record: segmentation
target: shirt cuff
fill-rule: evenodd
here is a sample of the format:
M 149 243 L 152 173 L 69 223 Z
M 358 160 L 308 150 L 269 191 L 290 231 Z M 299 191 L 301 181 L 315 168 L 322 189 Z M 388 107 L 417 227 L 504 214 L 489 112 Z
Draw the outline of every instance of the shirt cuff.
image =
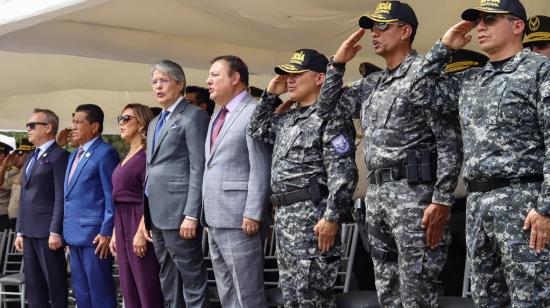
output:
M 190 216 L 185 216 L 184 220 L 185 219 L 189 219 L 195 221 L 199 220 L 198 219 L 194 217 Z

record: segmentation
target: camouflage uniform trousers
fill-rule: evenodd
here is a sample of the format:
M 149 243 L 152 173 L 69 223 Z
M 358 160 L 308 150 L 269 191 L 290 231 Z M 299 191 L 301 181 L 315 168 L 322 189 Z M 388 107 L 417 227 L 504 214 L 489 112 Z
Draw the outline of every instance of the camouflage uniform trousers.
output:
M 311 201 L 303 201 L 276 208 L 275 217 L 275 226 L 277 249 L 277 257 L 279 272 L 279 283 L 285 303 L 285 307 L 336 307 L 333 292 L 333 288 L 335 284 L 340 263 L 339 258 L 341 251 L 340 231 L 336 237 L 336 243 L 329 252 L 323 254 L 319 251 L 316 237 L 314 233 L 314 227 L 323 216 L 325 205 L 324 201 L 320 206 L 314 206 Z
M 441 241 L 433 251 L 426 246 L 425 230 L 421 228 L 421 223 L 425 209 L 431 201 L 433 190 L 432 185 L 409 185 L 405 179 L 400 181 L 388 182 L 378 185 L 369 185 L 366 198 L 367 212 L 366 219 L 369 224 L 376 227 L 380 233 L 389 234 L 395 241 L 391 243 L 385 243 L 369 234 L 370 245 L 375 247 L 379 250 L 398 253 L 398 262 L 373 258 L 377 294 L 382 307 L 438 307 L 436 280 L 446 262 L 448 247 L 450 243 L 450 228 L 446 225 Z
M 477 306 L 482 307 L 550 307 L 550 247 L 548 243 L 542 253 L 537 255 L 535 251 L 529 247 L 530 230 L 524 231 L 523 226 L 527 214 L 536 204 L 540 190 L 540 183 L 531 183 L 511 186 L 482 193 L 478 192 L 469 194 L 467 208 L 467 245 L 470 268 L 472 296 Z

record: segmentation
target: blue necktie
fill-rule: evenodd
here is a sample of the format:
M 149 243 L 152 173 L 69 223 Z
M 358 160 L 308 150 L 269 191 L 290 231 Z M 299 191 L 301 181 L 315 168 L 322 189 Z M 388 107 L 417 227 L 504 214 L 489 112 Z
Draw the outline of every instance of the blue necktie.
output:
M 38 159 L 39 157 L 40 150 L 38 147 L 34 152 L 30 162 L 29 163 L 26 170 L 26 176 L 28 177 L 32 170 L 34 165 Z
M 153 148 L 154 147 L 159 134 L 164 124 L 167 117 L 170 113 L 169 111 L 163 111 L 159 120 L 157 123 L 154 134 L 153 144 Z

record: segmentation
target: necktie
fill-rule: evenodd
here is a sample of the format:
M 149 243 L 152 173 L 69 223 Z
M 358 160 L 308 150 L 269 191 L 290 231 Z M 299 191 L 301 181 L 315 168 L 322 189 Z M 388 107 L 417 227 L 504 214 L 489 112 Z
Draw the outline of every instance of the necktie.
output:
M 32 169 L 34 165 L 38 159 L 39 157 L 40 150 L 38 147 L 34 152 L 30 162 L 27 167 L 26 172 L 27 178 L 31 172 Z
M 224 105 L 221 110 L 212 130 L 211 139 L 211 147 L 213 146 L 220 132 L 225 120 L 226 116 L 228 112 L 228 110 Z
M 154 134 L 153 144 L 153 148 L 154 147 L 159 134 L 164 124 L 167 117 L 170 113 L 170 111 L 163 111 L 159 120 L 157 123 Z
M 83 147 L 79 147 L 76 157 L 72 164 L 68 179 L 68 183 L 70 183 L 70 181 L 73 175 L 82 156 L 84 152 Z

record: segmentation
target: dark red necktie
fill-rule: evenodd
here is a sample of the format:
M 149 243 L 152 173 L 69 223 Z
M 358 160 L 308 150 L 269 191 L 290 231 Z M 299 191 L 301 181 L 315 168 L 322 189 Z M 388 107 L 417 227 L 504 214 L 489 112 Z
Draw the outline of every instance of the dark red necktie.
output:
M 215 143 L 215 142 L 224 123 L 226 116 L 228 112 L 228 110 L 224 105 L 221 110 L 212 130 L 211 139 L 211 149 Z

